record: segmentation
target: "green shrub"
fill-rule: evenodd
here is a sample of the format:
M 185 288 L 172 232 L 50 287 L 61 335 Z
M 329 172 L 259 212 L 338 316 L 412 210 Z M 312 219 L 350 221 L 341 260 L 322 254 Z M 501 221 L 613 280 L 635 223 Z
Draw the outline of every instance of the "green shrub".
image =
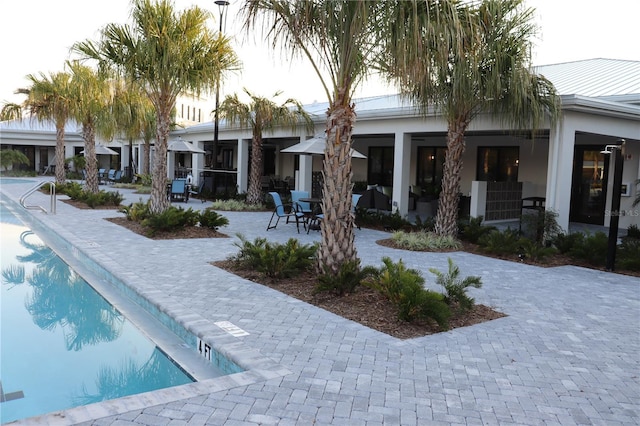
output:
M 286 244 L 272 243 L 267 242 L 265 238 L 256 238 L 253 243 L 248 241 L 241 235 L 237 235 L 240 240 L 240 244 L 236 243 L 240 250 L 238 254 L 231 259 L 246 267 L 250 267 L 272 278 L 286 278 L 298 273 L 311 267 L 317 248 L 316 244 L 301 245 L 298 240 L 292 238 L 288 240 Z
M 140 199 L 139 201 L 131 204 L 129 206 L 121 207 L 120 211 L 125 213 L 127 219 L 133 221 L 137 222 L 141 222 L 145 219 L 150 216 L 150 201 L 144 202 Z
M 339 295 L 347 293 L 353 293 L 363 280 L 376 273 L 376 268 L 370 267 L 360 268 L 360 262 L 357 260 L 342 263 L 337 275 L 330 272 L 328 267 L 324 272 L 318 276 L 318 283 L 313 293 L 326 292 L 333 292 Z
M 552 244 L 561 254 L 565 254 L 569 253 L 574 246 L 583 244 L 585 236 L 583 233 L 577 232 L 575 233 L 567 234 L 561 233 L 556 235 L 552 240 Z
M 399 247 L 410 250 L 417 251 L 422 251 L 429 250 L 433 251 L 455 249 L 459 249 L 461 246 L 460 242 L 450 236 L 442 236 L 429 232 L 422 231 L 416 232 L 410 232 L 398 231 L 393 233 L 392 239 Z
M 545 262 L 548 257 L 554 255 L 557 251 L 555 247 L 548 247 L 536 242 L 530 240 L 526 238 L 522 238 L 520 241 L 520 246 L 521 250 L 520 255 L 527 259 L 530 259 L 536 262 Z
M 637 225 L 633 224 L 627 228 L 627 237 L 631 238 L 640 239 L 640 229 Z
M 417 230 L 421 230 L 429 232 L 433 232 L 435 229 L 435 218 L 434 216 L 430 216 L 426 217 L 423 222 L 420 216 L 416 215 L 415 220 L 415 227 Z
M 479 238 L 478 243 L 482 248 L 486 252 L 499 255 L 515 254 L 519 251 L 520 243 L 520 237 L 518 231 L 509 228 L 503 231 L 495 230 L 483 235 Z
M 531 214 L 526 214 L 522 215 L 520 221 L 522 234 L 528 238 L 535 241 L 539 244 L 546 245 L 552 241 L 555 237 L 557 235 L 561 233 L 561 229 L 557 222 L 558 213 L 549 209 Z
M 436 276 L 436 283 L 442 286 L 446 292 L 444 300 L 449 306 L 462 312 L 466 312 L 472 309 L 475 303 L 474 299 L 467 295 L 467 291 L 468 287 L 481 288 L 482 285 L 481 278 L 477 276 L 468 276 L 461 280 L 459 267 L 455 265 L 452 259 L 448 257 L 448 271 L 446 274 L 434 268 L 428 270 Z
M 634 271 L 640 271 L 640 238 L 635 238 L 627 236 L 622 239 L 622 243 L 617 247 L 616 263 L 619 268 Z
M 363 208 L 356 208 L 356 221 L 360 226 L 369 227 L 381 228 L 388 230 L 413 229 L 414 225 L 405 218 L 404 218 L 397 212 L 390 213 L 365 209 Z
M 211 208 L 216 210 L 227 211 L 263 211 L 267 208 L 262 204 L 252 205 L 254 204 L 248 204 L 242 200 L 234 199 L 219 200 L 221 199 L 213 201 Z
M 200 217 L 200 213 L 189 208 L 190 209 L 185 210 L 180 207 L 170 206 L 168 209 L 158 214 L 151 214 L 141 222 L 143 226 L 149 227 L 151 235 L 158 231 L 171 231 L 188 226 L 195 226 L 199 221 Z
M 136 178 L 136 182 L 144 186 L 151 187 L 152 183 L 152 175 L 150 174 L 136 174 L 135 177 Z
M 451 312 L 442 294 L 424 289 L 424 280 L 419 271 L 412 269 L 407 269 L 401 259 L 395 264 L 389 257 L 384 257 L 382 266 L 365 284 L 382 293 L 398 310 L 398 319 L 409 322 L 418 319 L 434 319 L 439 326 L 446 329 Z
M 497 229 L 493 226 L 483 225 L 483 216 L 469 218 L 467 221 L 461 221 L 458 226 L 460 233 L 461 239 L 469 242 L 475 244 L 477 244 L 480 238 L 485 235 Z
M 217 231 L 219 227 L 228 225 L 229 221 L 226 217 L 218 213 L 210 208 L 206 208 L 200 215 L 199 221 L 201 226 L 212 229 Z
M 568 254 L 571 258 L 582 260 L 593 266 L 601 266 L 605 264 L 607 255 L 608 243 L 608 236 L 603 232 L 597 232 L 594 234 L 587 234 L 584 238 L 582 242 L 578 244 L 574 244 Z

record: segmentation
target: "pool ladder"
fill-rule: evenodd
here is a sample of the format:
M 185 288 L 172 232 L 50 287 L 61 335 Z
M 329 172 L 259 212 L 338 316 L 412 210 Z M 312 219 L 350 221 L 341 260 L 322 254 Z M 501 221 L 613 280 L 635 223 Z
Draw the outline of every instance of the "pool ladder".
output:
M 26 209 L 39 209 L 46 213 L 56 214 L 56 198 L 55 183 L 52 181 L 50 182 L 47 181 L 39 183 L 29 190 L 23 195 L 20 198 L 20 204 Z M 47 184 L 49 184 L 50 202 L 50 211 L 48 212 L 44 207 L 35 205 L 31 206 L 26 204 L 26 199 L 36 191 L 42 187 Z

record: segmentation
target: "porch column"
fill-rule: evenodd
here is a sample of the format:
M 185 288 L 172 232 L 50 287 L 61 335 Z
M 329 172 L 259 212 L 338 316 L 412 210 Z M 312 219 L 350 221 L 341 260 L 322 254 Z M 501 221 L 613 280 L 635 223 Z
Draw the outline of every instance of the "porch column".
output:
M 173 151 L 167 151 L 167 178 L 171 180 L 173 180 L 175 176 L 175 152 Z
M 569 219 L 574 150 L 575 142 L 575 131 L 574 126 L 568 125 L 565 118 L 561 118 L 555 127 L 550 132 L 548 166 L 546 196 L 546 209 L 558 213 L 557 221 L 559 226 L 567 233 L 569 229 Z
M 313 158 L 311 155 L 299 155 L 299 163 L 298 186 L 295 188 L 298 190 L 308 191 L 310 195 L 312 192 L 312 180 Z
M 197 186 L 200 183 L 199 178 L 200 177 L 199 172 L 203 169 L 204 161 L 205 154 L 192 154 L 191 172 L 193 180 L 193 184 Z M 203 149 L 203 145 L 201 141 L 193 141 L 194 146 L 198 148 Z
M 392 205 L 392 211 L 397 212 L 402 216 L 408 215 L 409 199 L 410 176 L 411 142 L 411 133 L 395 133 L 394 152 L 393 184 Z
M 250 139 L 245 139 L 239 138 L 237 142 L 238 159 L 237 160 L 237 177 L 238 193 L 246 193 L 248 188 L 249 162 L 249 151 Z

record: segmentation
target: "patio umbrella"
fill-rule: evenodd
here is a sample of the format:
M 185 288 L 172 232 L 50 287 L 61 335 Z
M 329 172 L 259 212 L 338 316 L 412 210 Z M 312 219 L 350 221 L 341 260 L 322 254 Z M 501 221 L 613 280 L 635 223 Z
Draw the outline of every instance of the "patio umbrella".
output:
M 358 207 L 370 209 L 385 210 L 390 210 L 390 198 L 386 195 L 376 189 L 369 189 L 363 192 L 358 202 Z
M 118 152 L 114 151 L 114 150 L 103 145 L 97 144 L 95 147 L 95 151 L 96 155 L 119 155 Z M 83 154 L 86 152 L 83 150 L 79 153 Z
M 179 152 L 194 153 L 205 154 L 205 151 L 197 147 L 191 143 L 186 141 L 182 140 L 182 138 L 178 138 L 178 139 L 170 143 L 168 147 L 168 151 Z
M 323 155 L 324 153 L 326 142 L 326 137 L 323 135 L 319 135 L 284 149 L 279 152 L 284 153 L 288 153 L 304 155 Z M 352 158 L 357 158 L 366 159 L 366 156 L 359 152 L 351 148 L 351 154 Z

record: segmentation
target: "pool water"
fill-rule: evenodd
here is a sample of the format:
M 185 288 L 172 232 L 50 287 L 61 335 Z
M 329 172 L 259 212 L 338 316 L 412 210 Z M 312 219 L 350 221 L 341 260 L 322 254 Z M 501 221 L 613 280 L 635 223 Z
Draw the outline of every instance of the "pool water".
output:
M 6 422 L 82 405 L 193 382 L 192 378 L 165 356 L 161 350 L 117 310 L 103 298 L 0 202 L 0 309 L 0 423 Z

